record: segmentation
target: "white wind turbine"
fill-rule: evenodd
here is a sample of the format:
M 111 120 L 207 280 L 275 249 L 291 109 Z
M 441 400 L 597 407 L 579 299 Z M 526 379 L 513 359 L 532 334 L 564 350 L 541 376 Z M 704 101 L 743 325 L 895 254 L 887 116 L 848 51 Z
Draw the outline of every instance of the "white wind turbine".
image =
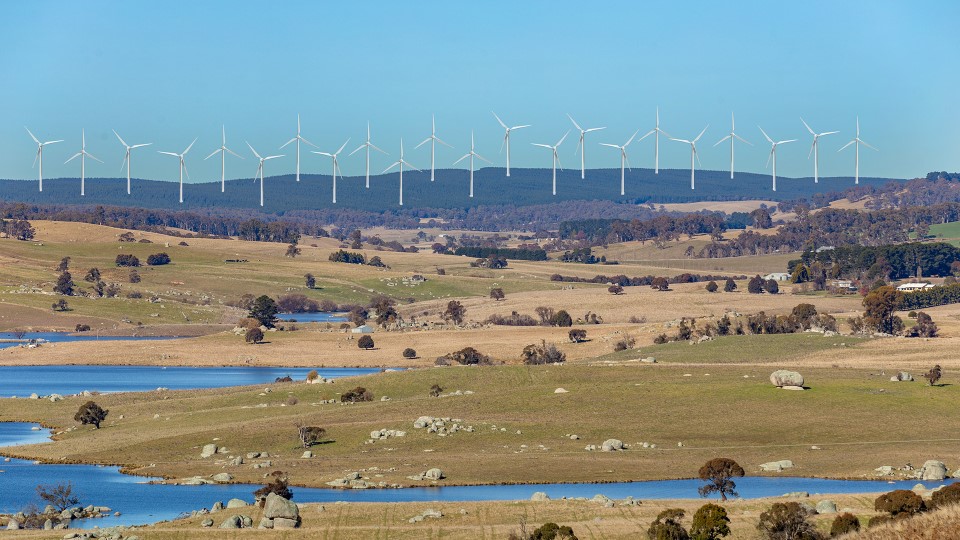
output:
M 338 159 L 338 155 L 341 153 L 348 143 L 350 139 L 348 138 L 338 150 L 333 153 L 318 151 L 310 151 L 313 153 L 326 156 L 332 158 L 332 202 L 337 203 L 336 194 L 337 194 L 336 183 L 337 175 L 339 170 Z
M 132 145 L 128 145 L 119 135 L 114 129 L 113 131 L 126 150 L 123 162 L 121 166 L 121 171 L 125 163 L 127 171 L 127 194 L 131 195 L 131 179 L 130 170 L 131 150 L 137 148 L 151 145 L 153 143 L 145 143 Z
M 558 148 L 569 134 L 569 129 L 562 138 L 554 146 L 538 143 L 530 143 L 536 146 L 547 148 L 552 150 L 553 156 L 552 190 L 552 194 L 556 196 L 556 171 L 559 163 Z M 561 169 L 562 171 L 562 164 Z
M 183 178 L 185 171 L 189 180 L 189 174 L 186 170 L 184 157 L 189 151 L 197 140 L 196 137 L 192 143 L 181 153 L 179 154 L 172 152 L 158 151 L 162 154 L 174 156 L 179 158 L 180 175 L 179 194 L 179 202 L 183 204 Z
M 778 145 L 797 141 L 795 139 L 791 140 L 774 141 L 767 135 L 765 131 L 760 128 L 761 132 L 771 145 L 771 150 L 768 156 L 767 166 L 769 166 L 772 159 L 772 190 L 777 191 L 776 178 L 776 150 Z
M 607 129 L 603 127 L 583 129 L 572 117 L 568 112 L 568 117 L 580 133 L 578 145 L 575 154 L 580 151 L 581 159 L 581 179 L 585 179 L 585 158 L 584 137 L 586 133 Z
M 820 137 L 838 133 L 838 131 L 833 131 L 820 133 L 816 133 L 801 117 L 801 121 L 813 137 L 813 140 L 810 152 L 808 152 L 808 160 L 812 152 L 814 160 L 815 183 L 818 183 L 818 142 Z
M 625 167 L 629 167 L 629 163 L 626 152 L 626 148 L 632 143 L 639 132 L 638 129 L 622 146 L 608 143 L 600 143 L 601 145 L 619 149 L 621 156 L 621 186 L 620 195 L 625 195 Z M 641 140 L 651 134 L 649 133 L 638 140 Z
M 734 179 L 734 146 L 735 138 L 751 146 L 753 145 L 735 133 L 735 121 L 734 114 L 731 112 L 731 132 L 713 145 L 716 146 L 729 139 L 730 141 L 730 178 Z
M 38 146 L 37 155 L 36 153 L 34 164 L 35 166 L 39 161 L 39 191 L 42 192 L 42 178 L 43 180 L 42 171 L 42 151 L 44 146 L 64 141 L 60 140 L 56 140 L 44 142 L 41 143 L 32 133 L 29 129 L 25 127 L 28 133 Z
M 498 122 L 505 130 L 505 134 L 500 151 L 502 152 L 505 145 L 506 148 L 506 176 L 510 177 L 510 135 L 512 131 L 528 127 L 531 125 L 520 125 L 512 127 L 508 127 L 494 112 L 493 114 Z
M 290 144 L 296 142 L 297 155 L 296 156 L 296 181 L 300 182 L 300 143 L 301 141 L 317 149 L 318 147 L 301 136 L 301 128 L 300 117 L 298 113 L 297 118 L 297 132 L 295 137 L 283 144 L 280 148 L 281 149 Z
M 432 128 L 431 135 L 415 147 L 416 149 L 430 141 L 431 143 L 431 158 L 430 181 L 433 182 L 434 180 L 435 148 L 436 141 L 451 148 L 454 148 L 452 146 L 438 138 L 435 134 L 435 117 L 432 116 Z
M 94 160 L 103 163 L 102 161 L 85 151 L 85 133 L 82 129 L 82 144 L 81 151 L 75 154 L 64 163 L 67 163 L 78 157 L 81 157 L 81 196 L 85 196 L 85 158 L 89 157 Z
M 225 142 L 225 126 L 222 126 L 222 146 L 203 159 L 206 160 L 221 152 L 221 193 L 225 192 L 225 156 L 227 152 L 239 158 L 244 159 L 244 158 L 226 147 Z
M 285 156 L 283 155 L 274 155 L 265 157 L 261 157 L 252 146 L 250 143 L 245 141 L 248 146 L 253 153 L 259 160 L 259 164 L 257 172 L 260 182 L 260 206 L 264 207 L 264 176 L 263 172 L 264 166 L 264 162 L 268 160 Z M 256 181 L 256 177 L 255 175 L 254 181 Z
M 659 136 L 661 133 L 670 139 L 670 135 L 664 131 L 659 126 L 659 109 L 657 106 L 656 113 L 656 123 L 655 128 L 650 131 L 641 138 L 641 140 L 652 134 L 655 134 L 655 174 L 659 174 Z
M 697 137 L 692 140 L 679 139 L 670 137 L 670 140 L 689 144 L 691 147 L 691 190 L 695 189 L 695 160 L 699 163 L 700 162 L 697 150 L 696 149 L 696 143 L 704 134 L 709 126 L 708 124 L 700 133 Z
M 366 148 L 366 188 L 369 189 L 370 185 L 370 149 L 372 148 L 386 155 L 389 154 L 372 144 L 370 136 L 370 127 L 368 121 L 367 132 L 367 140 L 355 150 L 348 155 L 352 155 L 362 149 Z
M 403 206 L 403 166 L 405 165 L 410 168 L 419 172 L 421 171 L 403 159 L 404 152 L 402 138 L 400 144 L 400 155 L 399 159 L 384 170 L 382 174 L 386 173 L 394 167 L 399 166 L 399 205 Z
M 478 154 L 474 151 L 474 134 L 471 130 L 471 142 L 470 151 L 452 164 L 455 165 L 469 157 L 470 161 L 469 188 L 469 197 L 474 197 L 474 158 L 477 158 L 488 163 L 492 163 Z
M 856 134 L 855 138 L 839 149 L 838 152 L 846 148 L 852 144 L 856 144 L 855 149 L 856 153 L 855 184 L 859 184 L 859 148 L 861 144 L 876 151 L 878 150 L 867 143 L 860 138 L 859 118 L 857 116 L 856 125 Z

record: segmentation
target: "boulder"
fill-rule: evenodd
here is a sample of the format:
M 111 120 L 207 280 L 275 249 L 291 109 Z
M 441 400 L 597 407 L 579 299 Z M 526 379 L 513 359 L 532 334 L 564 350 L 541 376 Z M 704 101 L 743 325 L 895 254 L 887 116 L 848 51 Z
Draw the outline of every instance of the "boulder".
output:
M 764 463 L 760 465 L 761 470 L 767 472 L 780 472 L 785 469 L 794 467 L 792 461 L 788 460 L 781 460 L 779 461 Z
M 439 480 L 445 478 L 445 477 L 441 469 L 437 468 L 432 468 L 428 470 L 423 474 L 425 479 L 430 480 Z
M 264 517 L 259 521 L 258 529 L 274 529 L 274 520 Z
M 230 474 L 225 472 L 224 473 L 220 473 L 213 475 L 212 479 L 217 482 L 223 483 L 232 481 L 234 477 Z
M 554 392 L 555 394 L 568 393 L 568 390 L 565 389 L 561 387 L 562 388 L 556 388 Z
M 242 524 L 242 518 L 238 515 L 233 515 L 224 520 L 219 527 L 225 529 L 234 529 L 241 528 Z
M 16 520 L 11 518 L 8 522 L 7 526 L 7 530 L 19 530 L 20 528 L 20 523 Z
M 885 465 L 874 469 L 878 476 L 891 476 L 893 473 L 894 467 Z
M 230 499 L 227 503 L 226 508 L 238 508 L 248 506 L 247 502 L 243 500 L 234 498 L 235 499 Z
M 223 505 L 222 501 L 217 501 L 212 505 L 211 510 L 213 512 L 220 511 L 224 509 L 224 505 Z
M 233 466 L 238 466 L 243 465 L 245 459 L 241 456 L 236 456 L 236 457 L 231 460 L 230 460 L 229 464 Z
M 536 492 L 531 496 L 530 500 L 533 501 L 549 501 L 550 497 L 544 492 Z
M 801 386 L 787 385 L 785 386 L 780 387 L 780 389 L 785 390 L 797 391 L 801 391 L 805 390 L 805 388 Z
M 421 515 L 424 518 L 433 518 L 437 519 L 443 517 L 442 512 L 433 509 L 429 509 L 422 512 Z
M 837 512 L 837 507 L 835 502 L 831 500 L 820 500 L 816 505 L 815 509 L 818 514 L 832 514 Z
M 291 529 L 298 528 L 300 524 L 299 520 L 295 520 L 286 518 L 273 518 L 273 529 Z
M 52 402 L 56 402 L 61 401 L 64 399 L 62 395 L 58 394 L 51 394 L 48 399 Z
M 601 451 L 609 452 L 610 451 L 620 451 L 626 449 L 626 447 L 622 441 L 617 439 L 608 439 L 602 443 L 601 447 Z
M 216 454 L 218 449 L 216 444 L 207 444 L 202 447 L 201 454 L 201 458 L 207 458 L 212 456 Z
M 935 460 L 927 460 L 919 471 L 918 476 L 921 480 L 938 481 L 946 479 L 947 473 L 947 468 L 942 462 Z
M 269 493 L 266 498 L 264 506 L 264 517 L 271 519 L 284 518 L 295 520 L 299 520 L 299 509 L 295 503 L 274 493 Z
M 804 381 L 802 375 L 797 372 L 785 370 L 775 370 L 770 376 L 770 381 L 773 385 L 778 387 L 791 386 L 796 386 L 803 387 Z
M 301 457 L 303 459 L 309 459 L 313 457 L 313 455 L 312 451 L 307 450 L 306 452 L 305 450 Z
M 209 528 L 213 526 L 214 522 L 214 520 L 210 518 L 207 518 L 201 522 L 201 526 L 207 528 Z
M 910 373 L 901 371 L 896 374 L 898 375 L 891 377 L 891 381 L 898 382 L 910 382 L 915 381 L 913 377 Z

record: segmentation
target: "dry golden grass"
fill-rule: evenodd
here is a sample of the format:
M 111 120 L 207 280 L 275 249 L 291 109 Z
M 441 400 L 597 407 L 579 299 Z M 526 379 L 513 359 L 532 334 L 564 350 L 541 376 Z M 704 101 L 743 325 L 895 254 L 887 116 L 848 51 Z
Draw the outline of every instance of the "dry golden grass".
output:
M 750 212 L 759 208 L 763 203 L 768 207 L 776 207 L 777 201 L 759 200 L 745 200 L 743 201 L 707 201 L 687 203 L 675 203 L 658 205 L 664 207 L 667 211 L 678 212 L 699 212 L 705 210 L 712 212 L 723 212 L 727 213 L 740 212 Z
M 880 525 L 864 530 L 859 533 L 839 537 L 845 540 L 960 540 L 960 506 L 952 505 L 906 519 Z

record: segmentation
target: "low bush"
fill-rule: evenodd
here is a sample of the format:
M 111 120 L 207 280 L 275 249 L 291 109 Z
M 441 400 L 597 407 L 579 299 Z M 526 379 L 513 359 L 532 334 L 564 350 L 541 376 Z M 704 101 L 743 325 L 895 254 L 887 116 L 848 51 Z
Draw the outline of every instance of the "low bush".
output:
M 897 517 L 903 515 L 911 515 L 925 511 L 925 505 L 923 499 L 912 490 L 901 490 L 892 491 L 881 495 L 875 500 L 875 510 L 888 513 L 893 517 Z
M 544 340 L 538 345 L 534 344 L 526 346 L 521 353 L 524 363 L 530 365 L 536 365 L 560 363 L 566 361 L 566 355 L 557 348 L 555 344 L 546 344 Z
M 836 516 L 831 525 L 830 534 L 831 537 L 836 537 L 844 534 L 856 532 L 860 531 L 860 523 L 858 518 L 850 513 L 846 512 Z
M 454 362 L 461 365 L 491 365 L 492 363 L 489 357 L 481 353 L 473 347 L 466 347 L 461 350 L 449 353 L 439 358 L 437 365 L 448 365 Z M 448 363 L 440 363 L 441 359 Z
M 153 254 L 149 255 L 147 259 L 147 266 L 156 266 L 169 264 L 171 260 L 168 254 L 161 252 L 162 253 Z
M 359 386 L 342 394 L 340 400 L 342 402 L 367 402 L 372 401 L 374 396 L 370 391 L 363 387 Z
M 374 341 L 371 336 L 367 335 L 363 335 L 358 339 L 357 344 L 360 349 L 368 350 L 373 349 L 375 345 Z
M 402 355 L 404 358 L 409 359 L 413 359 L 417 358 L 417 354 L 416 350 L 413 349 L 408 347 L 403 350 Z

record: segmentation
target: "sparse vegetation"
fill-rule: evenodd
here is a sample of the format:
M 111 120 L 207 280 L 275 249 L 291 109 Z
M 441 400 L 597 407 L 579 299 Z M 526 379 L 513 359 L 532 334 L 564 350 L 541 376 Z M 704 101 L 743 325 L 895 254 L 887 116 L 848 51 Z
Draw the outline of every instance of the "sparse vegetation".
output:
M 80 497 L 74 493 L 72 483 L 66 482 L 50 486 L 40 485 L 36 487 L 37 494 L 40 499 L 53 507 L 57 512 L 61 512 L 76 505 L 80 504 Z
M 374 399 L 373 393 L 363 387 L 359 386 L 353 389 L 343 393 L 340 399 L 341 402 L 349 402 L 353 403 L 358 402 L 368 402 Z
M 684 510 L 677 508 L 671 508 L 662 511 L 651 524 L 647 530 L 647 537 L 651 540 L 688 540 L 690 537 L 687 531 L 683 526 L 681 522 L 685 514 Z
M 293 492 L 289 489 L 288 478 L 285 472 L 279 471 L 275 471 L 269 475 L 274 479 L 264 486 L 253 492 L 254 497 L 258 500 L 262 509 L 266 496 L 272 493 L 288 500 L 293 499 Z
M 573 343 L 584 343 L 587 339 L 587 334 L 586 330 L 580 329 L 571 329 L 568 333 L 568 339 Z
M 778 503 L 773 504 L 771 508 L 761 514 L 757 528 L 762 538 L 769 540 L 820 540 L 821 536 L 813 524 L 807 521 L 808 514 L 806 509 L 797 502 Z

